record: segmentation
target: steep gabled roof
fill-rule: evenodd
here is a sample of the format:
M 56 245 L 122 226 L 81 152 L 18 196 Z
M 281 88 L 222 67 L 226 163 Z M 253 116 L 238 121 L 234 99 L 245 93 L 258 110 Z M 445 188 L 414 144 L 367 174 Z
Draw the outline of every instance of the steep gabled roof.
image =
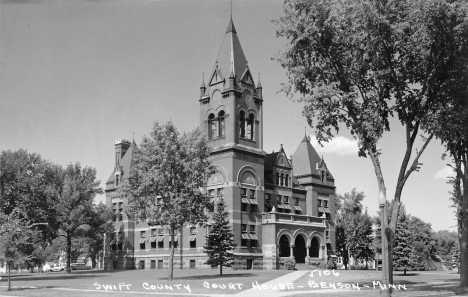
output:
M 128 178 L 132 167 L 134 165 L 133 154 L 134 147 L 136 146 L 136 143 L 133 141 L 132 145 L 129 147 L 120 161 L 120 169 L 122 170 L 123 174 L 122 179 Z M 108 179 L 106 183 L 106 184 L 113 183 L 114 183 L 115 177 L 115 171 L 116 167 L 114 167 L 114 170 L 111 175 Z
M 221 73 L 225 78 L 229 77 L 231 72 L 231 67 L 235 77 L 236 75 L 238 80 L 244 72 L 246 68 L 247 62 L 238 37 L 232 18 L 231 18 L 221 47 L 217 57 L 217 66 Z M 212 72 L 216 71 L 216 64 L 215 66 Z
M 317 165 L 315 164 L 320 164 L 321 159 L 311 144 L 307 135 L 305 135 L 299 146 L 293 156 L 293 160 L 294 176 L 307 175 L 314 174 L 318 174 L 317 169 Z

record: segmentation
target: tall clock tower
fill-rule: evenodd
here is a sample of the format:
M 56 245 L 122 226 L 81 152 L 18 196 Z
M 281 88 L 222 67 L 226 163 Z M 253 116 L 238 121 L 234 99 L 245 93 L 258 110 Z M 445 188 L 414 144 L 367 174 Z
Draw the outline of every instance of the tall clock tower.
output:
M 266 154 L 263 150 L 263 104 L 262 87 L 259 81 L 255 84 L 253 76 L 241 46 L 232 18 L 231 18 L 220 50 L 206 85 L 203 81 L 200 90 L 200 128 L 204 130 L 210 142 L 212 149 L 211 159 L 217 170 L 216 174 L 209 179 L 208 186 L 209 196 L 214 199 L 223 198 L 231 215 L 231 221 L 237 246 L 235 253 L 238 257 L 238 261 L 246 262 L 245 265 L 256 265 L 256 255 L 261 256 L 261 213 L 264 209 L 264 158 Z M 249 257 L 243 255 L 249 253 Z

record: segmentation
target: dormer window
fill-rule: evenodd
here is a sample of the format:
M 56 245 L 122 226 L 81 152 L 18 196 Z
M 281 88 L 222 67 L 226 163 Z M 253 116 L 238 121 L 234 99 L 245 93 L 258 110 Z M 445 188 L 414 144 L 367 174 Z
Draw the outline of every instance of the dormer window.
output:
M 325 183 L 325 172 L 323 169 L 321 172 L 321 179 L 322 183 Z
M 115 177 L 115 185 L 116 187 L 119 186 L 119 180 L 120 174 L 116 174 Z

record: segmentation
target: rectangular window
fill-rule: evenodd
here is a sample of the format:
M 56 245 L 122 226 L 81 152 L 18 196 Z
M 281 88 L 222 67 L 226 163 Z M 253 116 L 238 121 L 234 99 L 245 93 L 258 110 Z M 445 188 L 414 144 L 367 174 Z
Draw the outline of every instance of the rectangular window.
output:
M 156 269 L 156 261 L 155 260 L 151 260 L 151 264 L 150 268 L 152 269 Z
M 250 197 L 251 199 L 255 199 L 255 190 L 252 190 L 251 188 L 250 193 Z
M 299 210 L 295 210 L 295 214 L 300 215 L 303 213 Z
M 139 261 L 139 269 L 145 269 L 145 261 Z
M 140 238 L 145 238 L 146 236 L 146 231 L 140 231 Z
M 157 207 L 161 207 L 162 203 L 162 198 L 157 198 L 156 205 Z
M 280 203 L 282 200 L 281 201 L 282 197 L 281 195 L 277 195 L 277 203 Z
M 323 200 L 323 207 L 328 207 L 328 200 Z
M 177 238 L 178 237 L 174 236 L 174 249 L 178 248 L 178 243 Z M 173 247 L 172 246 L 171 238 L 169 236 L 169 248 Z
M 151 229 L 151 236 L 153 237 L 157 235 L 157 229 Z
M 164 237 L 160 236 L 162 237 L 158 237 L 158 249 L 163 249 L 164 247 Z
M 245 198 L 246 196 L 247 198 L 247 189 L 243 188 L 241 188 L 241 196 Z
M 326 231 L 326 237 L 328 240 L 329 236 L 329 231 Z
M 241 231 L 242 233 L 246 233 L 247 231 L 247 224 L 241 224 Z
M 218 188 L 217 191 L 217 195 L 218 199 L 223 199 L 224 195 L 224 188 Z
M 197 232 L 197 228 L 195 227 L 190 227 L 190 234 L 196 234 Z
M 140 245 L 140 250 L 145 250 L 146 249 L 145 244 L 145 242 L 141 242 Z
M 322 206 L 322 200 L 320 199 L 318 199 L 318 206 Z
M 289 203 L 289 197 L 288 196 L 284 196 L 284 203 Z
M 191 249 L 195 249 L 196 247 L 196 237 L 194 238 L 188 243 L 190 243 L 190 247 Z
M 257 240 L 250 240 L 250 246 L 253 248 L 257 247 Z
M 265 200 L 270 201 L 271 199 L 271 195 L 269 194 L 265 194 Z
M 257 211 L 257 205 L 251 204 L 250 205 L 250 213 L 256 213 Z
M 247 244 L 248 240 L 246 239 L 241 239 L 241 246 L 246 247 L 247 247 Z
M 195 269 L 196 264 L 195 260 L 190 260 L 190 265 L 189 269 Z
M 156 241 L 152 241 L 151 244 L 151 249 L 156 249 L 156 248 L 157 244 L 156 246 Z
M 158 269 L 163 269 L 163 260 L 158 260 Z
M 256 226 L 254 225 L 250 225 L 250 234 L 255 234 L 256 230 Z
M 246 212 L 247 212 L 248 204 L 246 203 L 242 203 L 241 206 L 241 211 Z
M 294 205 L 299 205 L 299 198 L 294 198 Z
M 214 198 L 214 190 L 212 189 L 210 190 L 208 190 L 208 194 L 209 198 Z

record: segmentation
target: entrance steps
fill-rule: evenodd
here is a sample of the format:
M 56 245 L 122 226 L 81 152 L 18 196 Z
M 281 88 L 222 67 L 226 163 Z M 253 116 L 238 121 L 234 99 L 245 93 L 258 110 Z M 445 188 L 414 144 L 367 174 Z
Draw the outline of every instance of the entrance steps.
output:
M 301 263 L 300 263 L 296 263 L 296 269 L 299 270 L 310 270 L 314 267 L 310 265 L 309 264 Z

